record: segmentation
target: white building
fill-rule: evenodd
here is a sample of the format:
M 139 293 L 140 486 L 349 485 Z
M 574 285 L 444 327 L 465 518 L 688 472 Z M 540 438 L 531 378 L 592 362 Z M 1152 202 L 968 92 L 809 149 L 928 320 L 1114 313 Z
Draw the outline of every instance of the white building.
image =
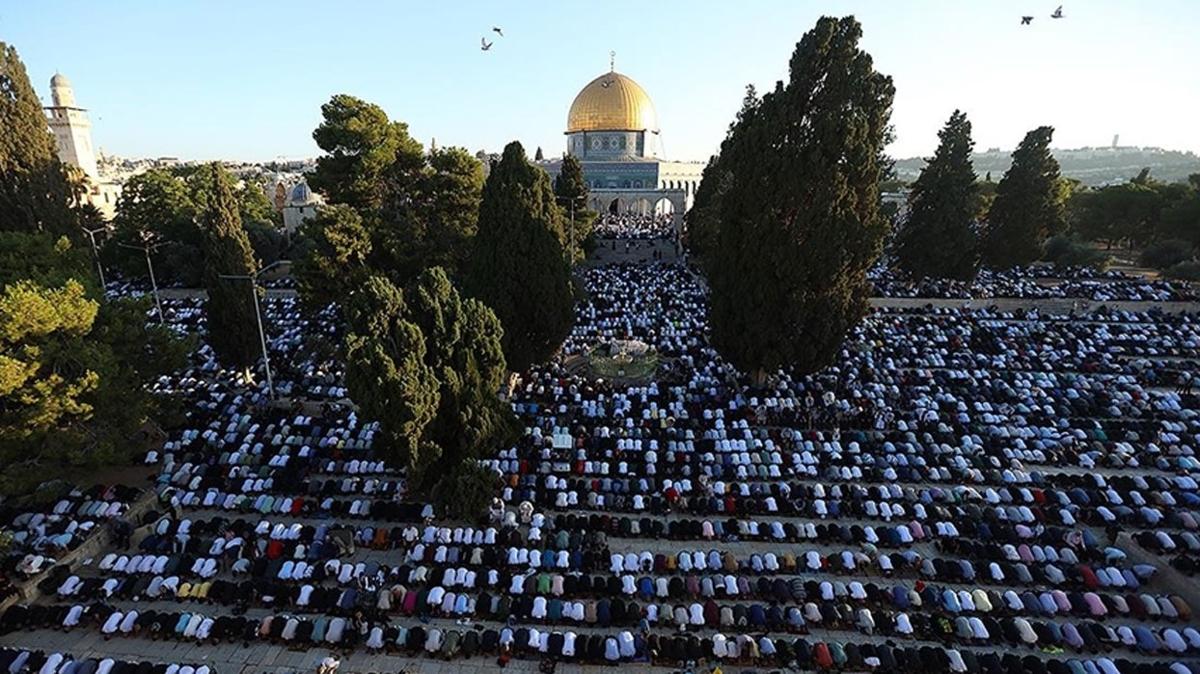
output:
M 324 204 L 323 199 L 317 194 L 311 191 L 306 181 L 302 180 L 292 188 L 282 209 L 284 231 L 289 235 L 294 234 L 304 222 L 314 217 L 319 207 Z
M 115 213 L 116 203 L 120 193 L 120 186 L 102 179 L 98 170 L 97 155 L 92 144 L 91 125 L 86 109 L 77 106 L 70 81 L 61 74 L 55 74 L 50 81 L 52 105 L 45 108 L 49 126 L 56 138 L 59 158 L 62 163 L 76 167 L 82 172 L 86 189 L 83 200 L 97 208 L 106 219 L 111 219 Z

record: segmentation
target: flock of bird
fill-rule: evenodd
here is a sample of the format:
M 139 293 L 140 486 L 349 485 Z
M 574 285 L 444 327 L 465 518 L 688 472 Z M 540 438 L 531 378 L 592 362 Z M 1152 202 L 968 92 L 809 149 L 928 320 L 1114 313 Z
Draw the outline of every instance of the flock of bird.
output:
M 488 41 L 486 37 L 480 37 L 480 49 L 485 52 L 490 50 L 494 44 L 494 41 Z M 1059 5 L 1049 17 L 1053 19 L 1061 19 L 1066 17 L 1063 11 L 1063 6 Z M 1035 17 L 1032 15 L 1023 15 L 1021 18 L 1021 25 L 1031 25 Z M 501 27 L 495 26 L 491 30 L 500 37 L 504 37 L 503 31 Z M 602 86 L 606 85 L 611 86 L 611 82 L 605 82 Z
M 481 50 L 486 51 L 490 50 L 494 43 L 487 41 L 486 37 L 481 37 Z M 498 35 L 498 36 L 503 37 L 504 35 L 501 27 L 493 27 L 492 31 Z
M 1065 18 L 1065 14 L 1063 12 L 1063 8 L 1060 4 L 1050 16 L 1053 19 L 1058 19 Z M 1021 17 L 1021 25 L 1030 25 L 1035 17 L 1031 15 L 1026 15 Z

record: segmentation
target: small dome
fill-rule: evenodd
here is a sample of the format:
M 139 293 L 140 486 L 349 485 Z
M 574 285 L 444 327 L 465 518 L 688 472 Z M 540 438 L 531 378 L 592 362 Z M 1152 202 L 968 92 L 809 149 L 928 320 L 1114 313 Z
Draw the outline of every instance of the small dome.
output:
M 69 88 L 72 86 L 69 80 L 65 76 L 60 73 L 56 73 L 51 80 L 51 86 L 56 88 L 65 87 Z
M 316 205 L 324 203 L 320 196 L 312 192 L 306 181 L 302 180 L 292 187 L 288 195 L 287 206 L 305 206 Z
M 582 89 L 572 104 L 568 115 L 567 134 L 582 131 L 658 131 L 657 117 L 652 101 L 644 89 L 632 79 L 619 73 L 610 72 L 597 77 Z
M 293 187 L 290 197 L 293 202 L 306 203 L 311 197 L 311 191 L 306 182 L 302 181 Z

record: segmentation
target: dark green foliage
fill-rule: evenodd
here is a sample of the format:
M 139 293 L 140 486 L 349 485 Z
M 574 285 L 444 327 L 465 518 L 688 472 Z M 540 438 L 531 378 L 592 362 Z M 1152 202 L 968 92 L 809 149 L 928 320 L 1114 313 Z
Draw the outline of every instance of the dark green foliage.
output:
M 913 185 L 909 201 L 911 209 L 905 227 L 897 233 L 895 249 L 898 265 L 915 278 L 938 277 L 969 281 L 977 273 L 978 255 L 975 229 L 976 179 L 970 158 L 974 144 L 971 138 L 971 125 L 963 112 L 956 110 L 939 134 L 940 143 L 934 155 Z
M 721 163 L 721 154 L 711 157 L 702 174 L 701 182 L 697 189 L 691 210 L 685 215 L 686 239 L 689 252 L 700 260 L 701 265 L 711 274 L 711 266 L 707 266 L 716 250 L 722 212 L 722 199 L 734 182 L 730 168 Z M 734 134 L 748 117 L 754 113 L 762 102 L 754 85 L 747 85 L 742 106 L 728 129 L 721 149 L 729 148 L 735 140 Z
M 264 267 L 282 259 L 288 244 L 285 234 L 269 221 L 251 220 L 244 220 L 246 233 L 255 259 Z
M 319 311 L 333 302 L 345 301 L 365 280 L 369 272 L 367 261 L 371 254 L 372 246 L 369 233 L 363 224 L 361 217 L 348 205 L 321 206 L 316 216 L 303 224 L 300 231 L 300 244 L 293 263 L 292 274 L 297 280 L 300 297 L 309 310 Z
M 1158 269 L 1165 269 L 1193 257 L 1195 248 L 1190 242 L 1178 239 L 1167 239 L 1152 244 L 1143 250 L 1139 258 L 1139 264 Z
M 1159 226 L 1160 234 L 1165 237 L 1182 239 L 1188 241 L 1194 246 L 1200 247 L 1200 190 L 1165 208 Z
M 194 178 L 207 195 L 205 208 L 198 215 L 198 224 L 203 236 L 204 262 L 204 286 L 208 293 L 205 309 L 207 324 L 207 339 L 219 361 L 229 367 L 247 369 L 256 362 L 261 353 L 253 293 L 258 292 L 256 285 L 246 278 L 230 279 L 221 276 L 251 276 L 258 271 L 246 232 L 242 224 L 237 201 L 230 178 L 218 164 L 212 163 L 201 169 Z
M 117 212 L 113 222 L 114 233 L 105 246 L 105 259 L 129 278 L 145 278 L 148 273 L 143 253 L 119 245 L 124 244 L 137 246 L 156 244 L 154 253 L 155 271 L 160 283 L 178 283 L 190 287 L 198 286 L 203 269 L 202 235 L 194 222 L 197 210 L 188 182 L 163 169 L 152 169 L 128 179 L 117 204 Z
M 539 146 L 536 148 L 534 160 L 539 162 L 544 160 L 544 156 L 542 148 Z
M 689 253 L 697 258 L 705 269 L 711 272 L 710 262 L 716 251 L 723 197 L 733 183 L 732 173 L 721 166 L 719 154 L 711 157 L 702 174 L 702 178 L 696 192 L 692 208 L 686 213 L 686 241 Z
M 88 254 L 63 240 L 40 234 L 1 233 L 0 238 L 0 285 L 5 289 L 0 305 L 0 460 L 7 467 L 0 478 L 0 493 L 21 492 L 69 467 L 97 465 L 126 458 L 143 448 L 132 441 L 135 432 L 158 413 L 166 400 L 150 395 L 145 384 L 185 364 L 190 345 L 166 328 L 147 323 L 148 299 L 99 302 L 100 292 Z
M 492 309 L 504 327 L 503 343 L 505 358 L 513 371 L 524 371 L 533 363 L 543 361 L 555 351 L 569 332 L 573 321 L 573 290 L 568 263 L 563 259 L 561 210 L 556 204 L 547 173 L 529 162 L 520 143 L 513 142 L 506 146 L 501 160 L 493 168 L 484 187 L 477 234 L 466 280 L 467 291 Z
M 310 187 L 324 195 L 329 202 L 348 204 L 364 213 L 379 209 L 383 198 L 381 177 L 400 157 L 406 156 L 409 161 L 420 161 L 422 149 L 419 143 L 411 138 L 404 123 L 390 121 L 381 107 L 345 94 L 333 96 L 322 108 L 323 121 L 313 133 L 314 142 L 327 154 L 317 159 L 316 171 L 307 178 Z
M 1058 164 L 1051 154 L 1049 148 L 1053 133 L 1053 127 L 1043 126 L 1029 132 L 1014 152 L 1012 165 L 998 184 L 996 196 L 990 209 L 983 244 L 983 257 L 985 264 L 994 268 L 1005 269 L 1034 262 L 1042 256 L 1042 247 L 1047 237 L 1065 228 L 1065 211 Z
M 57 159 L 56 142 L 48 127 L 45 114 L 15 48 L 0 40 L 0 231 L 37 232 L 80 238 L 77 215 L 70 205 L 78 201 L 80 185 Z
M 1200 260 L 1193 259 L 1177 263 L 1164 272 L 1164 276 L 1171 279 L 1193 282 L 1200 282 Z
M 387 172 L 384 181 L 384 198 L 379 223 L 375 230 L 375 265 L 402 283 L 414 278 L 427 268 L 440 266 L 453 276 L 459 274 L 466 262 L 475 233 L 484 178 L 481 163 L 462 148 L 451 147 L 432 151 L 412 162 L 407 154 L 399 158 Z
M 599 214 L 587 209 L 589 190 L 583 175 L 582 165 L 578 158 L 573 155 L 565 155 L 560 170 L 553 183 L 555 197 L 566 218 L 564 222 L 566 230 L 562 244 L 571 251 L 573 260 L 577 261 L 583 257 L 582 252 L 583 244 L 592 234 L 594 222 Z
M 1111 258 L 1103 252 L 1088 245 L 1075 240 L 1068 236 L 1060 234 L 1047 239 L 1044 249 L 1043 259 L 1061 267 L 1090 267 L 1103 271 L 1111 264 Z
M 497 474 L 490 469 L 477 463 L 464 463 L 457 469 L 442 476 L 430 490 L 433 502 L 440 516 L 472 522 L 482 521 L 493 497 L 499 490 L 501 484 Z
M 1161 193 L 1153 186 L 1145 183 L 1131 182 L 1107 187 L 1081 193 L 1070 201 L 1075 230 L 1085 239 L 1112 244 L 1123 241 L 1135 243 L 1145 242 L 1153 234 L 1163 206 Z
M 869 286 L 865 275 L 879 255 L 888 225 L 878 210 L 882 149 L 888 136 L 888 120 L 894 90 L 890 79 L 874 70 L 871 56 L 858 48 L 862 28 L 854 18 L 824 18 L 799 41 L 790 63 L 790 78 L 741 115 L 721 149 L 720 162 L 733 178 L 721 200 L 717 241 L 719 253 L 711 258 L 713 344 L 736 366 L 761 380 L 767 371 L 789 366 L 807 374 L 826 366 L 836 355 L 846 334 L 866 313 Z
M 351 331 L 347 337 L 347 383 L 352 397 L 367 414 L 380 419 L 387 439 L 407 466 L 417 487 L 427 489 L 447 475 L 455 475 L 492 450 L 512 440 L 515 428 L 511 413 L 498 396 L 506 370 L 500 343 L 502 329 L 493 313 L 476 300 L 462 299 L 442 269 L 434 268 L 425 271 L 402 291 L 382 276 L 372 276 L 350 300 L 348 309 Z

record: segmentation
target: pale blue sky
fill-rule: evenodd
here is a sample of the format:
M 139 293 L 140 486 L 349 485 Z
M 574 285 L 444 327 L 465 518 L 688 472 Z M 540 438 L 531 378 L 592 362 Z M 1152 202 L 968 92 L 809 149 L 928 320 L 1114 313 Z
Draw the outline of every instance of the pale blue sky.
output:
M 559 155 L 568 107 L 580 87 L 608 68 L 608 51 L 617 51 L 617 69 L 643 84 L 656 104 L 668 156 L 702 161 L 716 149 L 748 83 L 767 90 L 782 76 L 794 44 L 820 14 L 855 14 L 864 25 L 864 46 L 896 84 L 894 156 L 928 155 L 936 144 L 936 131 L 956 106 L 965 109 L 974 125 L 977 148 L 1012 147 L 1029 128 L 1045 123 L 1057 127 L 1055 146 L 1107 145 L 1116 132 L 1123 143 L 1200 151 L 1200 0 L 1067 2 L 1062 21 L 1048 18 L 1059 0 L 877 0 L 814 3 L 801 0 L 683 0 L 359 2 L 259 1 L 106 1 L 0 0 L 0 37 L 19 49 L 39 94 L 48 100 L 48 80 L 57 69 L 72 79 L 79 103 L 91 110 L 96 145 L 119 155 L 262 160 L 318 154 L 310 133 L 319 120 L 319 105 L 335 93 L 350 93 L 377 103 L 422 141 L 498 150 L 511 138 Z M 477 46 L 495 24 L 506 33 L 487 54 Z M 1020 14 L 1036 15 L 1032 26 L 1019 26 Z

